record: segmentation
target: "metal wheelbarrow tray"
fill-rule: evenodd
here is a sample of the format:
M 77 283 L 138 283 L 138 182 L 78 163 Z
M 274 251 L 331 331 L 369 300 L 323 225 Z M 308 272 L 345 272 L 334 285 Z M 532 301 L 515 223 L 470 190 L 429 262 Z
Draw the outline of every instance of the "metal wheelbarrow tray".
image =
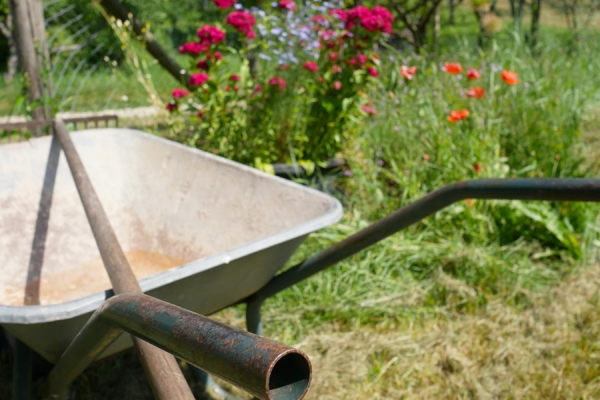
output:
M 76 132 L 71 136 L 144 293 L 201 314 L 208 315 L 248 297 L 266 285 L 311 232 L 338 221 L 342 214 L 342 206 L 333 197 L 198 150 L 134 130 L 111 128 Z M 56 362 L 91 315 L 111 293 L 109 281 L 70 172 L 56 139 L 45 137 L 21 143 L 0 146 L 0 324 L 11 334 L 52 363 Z M 106 356 L 132 345 L 129 336 L 124 334 L 100 356 Z

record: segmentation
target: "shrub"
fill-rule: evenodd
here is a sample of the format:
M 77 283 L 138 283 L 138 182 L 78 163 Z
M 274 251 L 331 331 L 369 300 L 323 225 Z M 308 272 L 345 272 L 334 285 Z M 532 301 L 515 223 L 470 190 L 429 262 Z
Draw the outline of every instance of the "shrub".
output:
M 371 9 L 360 6 L 348 10 L 331 9 L 325 14 L 318 13 L 308 19 L 310 8 L 299 18 L 294 15 L 298 11 L 294 2 L 277 2 L 273 18 L 263 12 L 245 10 L 238 6 L 227 14 L 224 26 L 203 26 L 197 32 L 197 39 L 183 44 L 179 49 L 181 54 L 190 55 L 191 79 L 189 92 L 174 91 L 173 99 L 167 107 L 171 112 L 180 111 L 192 122 L 191 133 L 182 138 L 187 143 L 245 163 L 258 166 L 273 162 L 306 161 L 319 162 L 335 156 L 356 134 L 362 120 L 376 113 L 367 94 L 378 85 L 379 56 L 374 50 L 379 39 L 390 32 L 393 17 L 385 8 L 376 6 Z M 226 45 L 226 36 L 237 35 L 240 43 L 235 47 Z M 281 56 L 277 63 L 254 61 L 257 50 L 260 57 L 270 62 L 274 56 Z M 280 46 L 274 45 L 273 34 L 286 38 Z M 327 11 L 323 6 L 317 11 Z

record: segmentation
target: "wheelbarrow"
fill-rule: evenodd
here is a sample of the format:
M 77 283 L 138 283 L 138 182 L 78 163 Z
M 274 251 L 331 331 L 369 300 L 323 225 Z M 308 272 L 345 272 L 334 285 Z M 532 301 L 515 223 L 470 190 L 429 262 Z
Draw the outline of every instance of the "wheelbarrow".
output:
M 249 331 L 262 336 L 260 309 L 266 299 L 454 203 L 466 199 L 544 200 L 549 201 L 600 201 L 600 179 L 485 179 L 455 183 L 435 191 L 282 273 L 275 275 L 309 233 L 338 221 L 342 214 L 341 204 L 332 197 L 212 155 L 137 131 L 122 129 L 100 129 L 77 132 L 72 137 L 116 234 L 133 266 L 141 289 L 150 296 L 206 316 L 240 302 L 247 303 L 246 323 Z M 0 317 L 0 323 L 12 335 L 51 363 L 56 363 L 94 311 L 111 297 L 110 284 L 102 274 L 99 256 L 72 181 L 55 140 L 43 138 L 0 147 L 0 256 L 8 272 L 0 280 Z M 124 334 L 109 347 L 87 358 L 104 357 L 132 345 Z

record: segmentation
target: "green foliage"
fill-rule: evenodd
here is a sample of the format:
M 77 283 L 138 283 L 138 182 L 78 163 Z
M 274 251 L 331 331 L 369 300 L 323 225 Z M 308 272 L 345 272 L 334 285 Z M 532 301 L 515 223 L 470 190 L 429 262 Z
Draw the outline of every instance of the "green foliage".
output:
M 353 35 L 345 35 L 335 16 L 324 16 L 320 22 L 311 23 L 294 17 L 290 13 L 275 8 L 275 16 L 265 16 L 256 26 L 262 35 L 252 41 L 244 37 L 236 48 L 223 43 L 213 44 L 204 52 L 193 54 L 189 62 L 189 69 L 198 73 L 207 73 L 209 81 L 195 87 L 190 98 L 172 101 L 169 107 L 191 115 L 192 126 L 179 131 L 178 139 L 190 145 L 209 150 L 232 159 L 259 167 L 269 163 L 298 161 L 321 162 L 337 155 L 356 135 L 361 122 L 370 111 L 368 93 L 371 88 L 378 85 L 377 72 L 379 57 L 373 50 L 381 35 L 380 31 L 371 32 L 357 26 Z M 284 46 L 278 46 L 276 38 L 269 38 L 269 31 L 292 38 L 285 41 Z M 289 28 L 295 21 L 303 23 L 306 27 Z M 256 53 L 264 60 L 256 63 Z M 324 50 L 313 54 L 319 45 Z M 277 57 L 280 62 L 266 62 Z M 303 49 L 312 46 L 313 52 Z

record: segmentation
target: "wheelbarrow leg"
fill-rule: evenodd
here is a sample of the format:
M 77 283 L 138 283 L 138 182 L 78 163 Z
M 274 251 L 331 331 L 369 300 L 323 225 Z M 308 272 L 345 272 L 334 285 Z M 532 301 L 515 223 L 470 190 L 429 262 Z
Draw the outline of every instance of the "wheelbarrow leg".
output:
M 15 339 L 13 374 L 13 400 L 29 400 L 31 394 L 32 364 L 33 355 L 31 349 L 23 343 L 17 339 Z
M 206 400 L 242 400 L 233 395 L 223 388 L 212 378 L 210 374 L 199 368 L 190 365 L 191 368 L 194 375 L 198 381 L 203 387 L 204 392 L 199 399 Z
M 261 317 L 261 307 L 263 302 L 259 300 L 249 300 L 246 305 L 246 322 L 247 330 L 250 332 L 263 337 L 263 333 Z

